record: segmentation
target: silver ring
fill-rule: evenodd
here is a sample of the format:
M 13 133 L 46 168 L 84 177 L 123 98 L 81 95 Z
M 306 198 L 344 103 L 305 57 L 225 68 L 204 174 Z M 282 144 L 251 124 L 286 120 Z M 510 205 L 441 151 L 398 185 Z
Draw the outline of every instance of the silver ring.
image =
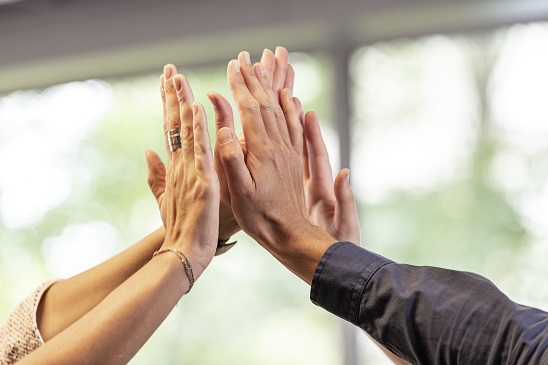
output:
M 180 128 L 174 128 L 176 129 L 169 130 L 167 133 L 168 144 L 171 152 L 173 152 L 181 148 Z

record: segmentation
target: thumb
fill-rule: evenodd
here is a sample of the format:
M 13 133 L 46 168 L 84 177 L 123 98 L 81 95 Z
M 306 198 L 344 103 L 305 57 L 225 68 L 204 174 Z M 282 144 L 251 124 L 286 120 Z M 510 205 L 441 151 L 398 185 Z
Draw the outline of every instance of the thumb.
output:
M 360 245 L 360 230 L 354 194 L 349 183 L 349 169 L 342 169 L 337 176 L 334 183 L 334 193 L 336 198 L 335 217 L 335 222 L 340 235 L 339 239 L 349 241 Z
M 252 179 L 249 171 L 245 163 L 244 156 L 240 142 L 235 136 L 233 130 L 227 127 L 221 127 L 217 133 L 217 141 L 216 146 L 219 152 L 219 156 L 223 166 L 226 176 L 230 194 L 233 197 L 239 197 L 252 186 Z
M 147 168 L 147 181 L 152 193 L 158 202 L 160 196 L 165 192 L 165 185 L 166 169 L 163 163 L 157 153 L 151 150 L 145 150 L 145 157 Z

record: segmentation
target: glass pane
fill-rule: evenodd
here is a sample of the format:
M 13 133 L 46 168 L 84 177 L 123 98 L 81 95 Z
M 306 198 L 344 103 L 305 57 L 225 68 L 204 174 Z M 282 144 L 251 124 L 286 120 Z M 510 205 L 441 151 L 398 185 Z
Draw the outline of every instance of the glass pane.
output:
M 511 26 L 481 35 L 430 36 L 417 39 L 404 39 L 375 44 L 358 50 L 351 61 L 353 116 L 353 141 L 351 165 L 353 187 L 358 199 L 364 246 L 397 261 L 421 265 L 431 265 L 478 272 L 490 279 L 515 301 L 548 309 L 548 294 L 538 289 L 548 273 L 544 258 L 548 257 L 548 225 L 546 221 L 548 202 L 548 105 L 545 101 L 548 90 L 548 52 L 545 46 L 548 41 L 548 23 Z M 360 338 L 361 345 L 365 346 L 366 341 Z

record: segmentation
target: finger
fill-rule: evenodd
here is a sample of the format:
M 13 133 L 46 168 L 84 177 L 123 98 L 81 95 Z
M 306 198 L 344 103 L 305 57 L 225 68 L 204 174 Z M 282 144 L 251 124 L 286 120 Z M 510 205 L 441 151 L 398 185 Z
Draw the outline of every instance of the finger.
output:
M 308 144 L 306 136 L 306 130 L 304 127 L 304 116 L 302 120 L 303 124 L 303 137 L 304 135 L 303 142 L 302 164 L 303 168 L 303 178 L 305 182 L 309 181 L 311 177 L 310 172 L 310 160 L 308 152 Z
M 270 100 L 279 135 L 288 148 L 292 147 L 287 124 L 285 118 L 284 113 L 280 104 L 278 93 L 275 93 L 270 86 L 265 75 L 265 71 L 263 65 L 260 63 L 256 63 L 253 67 L 256 77 L 264 91 Z
M 335 215 L 335 219 L 337 223 L 337 229 L 340 235 L 340 239 L 360 244 L 360 230 L 356 204 L 354 194 L 349 183 L 349 169 L 342 169 L 336 177 L 334 185 L 334 193 L 336 198 Z
M 294 102 L 299 114 L 299 118 L 301 123 L 304 129 L 304 119 L 303 106 L 301 102 L 297 97 L 293 97 L 293 102 Z
M 228 127 L 234 131 L 235 129 L 234 124 L 233 111 L 231 106 L 229 102 L 220 94 L 215 92 L 207 93 L 207 95 L 214 109 L 215 115 L 215 121 L 216 131 L 224 127 Z
M 249 52 L 244 51 L 239 54 L 238 59 L 240 64 L 241 72 L 248 90 L 259 105 L 260 111 L 264 125 L 270 139 L 278 143 L 282 142 L 282 140 L 277 123 L 274 109 L 278 102 L 274 103 L 269 96 L 258 79 L 256 75 L 250 59 Z M 266 85 L 267 85 L 265 72 L 262 72 L 260 77 Z
M 333 187 L 332 172 L 326 147 L 323 140 L 315 112 L 308 112 L 305 117 L 305 124 L 304 133 L 307 145 L 308 159 L 308 163 L 310 179 L 314 185 L 314 194 L 318 197 L 324 196 L 333 192 Z
M 173 76 L 173 84 L 176 94 L 178 103 L 181 134 L 181 144 L 182 152 L 185 157 L 184 161 L 187 163 L 192 164 L 194 153 L 194 140 L 192 131 L 193 129 L 193 111 L 194 97 L 188 81 L 184 75 L 178 74 Z
M 160 196 L 164 193 L 165 189 L 165 184 L 166 170 L 164 165 L 159 156 L 154 151 L 150 150 L 145 150 L 145 157 L 147 168 L 147 182 L 150 188 L 152 193 L 157 201 L 159 200 Z
M 193 133 L 194 155 L 195 167 L 197 171 L 203 171 L 211 173 L 214 173 L 214 165 L 207 125 L 207 118 L 202 104 L 198 103 L 194 103 L 193 111 L 194 115 L 193 122 Z
M 228 82 L 241 118 L 243 131 L 246 138 L 246 142 L 250 147 L 253 145 L 263 145 L 269 138 L 263 122 L 259 104 L 251 94 L 244 81 L 241 71 L 239 60 L 231 60 L 227 68 L 227 76 Z
M 275 54 L 269 49 L 265 49 L 263 52 L 261 59 L 261 64 L 264 66 L 265 70 L 266 76 L 270 85 L 272 86 L 273 79 L 276 66 L 276 61 Z
M 290 89 L 292 94 L 293 94 L 294 85 L 295 73 L 294 68 L 291 66 L 293 65 L 288 64 L 284 83 L 283 88 Z
M 245 203 L 245 196 L 251 191 L 253 184 L 252 178 L 248 169 L 245 163 L 242 148 L 233 131 L 229 128 L 223 127 L 217 133 L 217 139 L 216 143 L 218 146 L 220 158 L 227 177 L 228 187 L 232 201 L 236 200 L 241 203 Z
M 169 64 L 164 67 L 164 85 L 165 95 L 166 121 L 166 128 L 165 132 L 166 134 L 170 131 L 172 131 L 181 127 L 179 104 L 176 91 L 174 86 L 173 79 L 177 71 L 174 65 Z M 174 154 L 179 154 L 181 150 L 178 150 L 171 152 L 167 144 L 168 152 L 168 165 L 171 158 Z
M 302 159 L 303 153 L 303 141 L 304 137 L 302 124 L 301 124 L 299 112 L 294 102 L 290 89 L 283 89 L 281 92 L 280 97 L 283 110 L 292 147 L 298 154 Z
M 283 88 L 285 81 L 288 64 L 288 54 L 287 50 L 283 47 L 276 47 L 275 54 L 276 62 L 276 66 L 273 78 L 272 85 L 272 89 L 277 93 Z
M 305 181 L 309 179 L 310 177 L 308 162 L 308 154 L 306 138 L 304 138 L 304 131 L 305 117 L 303 111 L 303 107 L 301 101 L 297 97 L 293 97 L 293 101 L 298 111 L 299 117 L 300 122 L 303 129 L 303 143 L 302 150 L 301 154 L 302 158 L 304 174 Z
M 163 116 L 163 121 L 164 139 L 166 150 L 167 150 L 168 160 L 169 162 L 170 154 L 170 150 L 168 144 L 167 131 L 168 129 L 167 124 L 168 116 L 166 106 L 165 82 L 165 80 L 164 75 L 163 73 L 160 77 L 160 92 L 162 104 Z
M 217 93 L 208 93 L 207 95 L 214 109 L 215 115 L 216 134 L 221 128 L 225 127 L 234 131 L 234 124 L 232 108 L 227 100 L 221 95 Z M 220 159 L 218 144 L 216 142 L 214 149 L 214 166 L 219 180 L 220 186 L 221 199 L 228 203 L 230 201 L 230 197 L 224 168 Z

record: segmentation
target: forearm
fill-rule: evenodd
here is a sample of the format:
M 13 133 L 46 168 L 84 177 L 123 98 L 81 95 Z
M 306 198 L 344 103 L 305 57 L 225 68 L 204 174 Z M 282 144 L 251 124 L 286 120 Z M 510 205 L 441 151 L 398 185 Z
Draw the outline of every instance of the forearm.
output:
M 33 364 L 58 364 L 62 363 L 79 364 L 124 364 L 128 362 L 164 320 L 190 285 L 180 260 L 169 252 L 156 257 L 113 291 L 98 305 L 61 333 L 21 361 L 20 365 Z
M 37 316 L 38 327 L 43 339 L 47 341 L 68 327 L 92 309 L 106 297 L 116 288 L 140 269 L 149 261 L 153 254 L 163 243 L 165 234 L 164 229 L 160 228 L 127 249 L 101 264 L 71 278 L 55 283 L 44 295 L 39 306 Z

